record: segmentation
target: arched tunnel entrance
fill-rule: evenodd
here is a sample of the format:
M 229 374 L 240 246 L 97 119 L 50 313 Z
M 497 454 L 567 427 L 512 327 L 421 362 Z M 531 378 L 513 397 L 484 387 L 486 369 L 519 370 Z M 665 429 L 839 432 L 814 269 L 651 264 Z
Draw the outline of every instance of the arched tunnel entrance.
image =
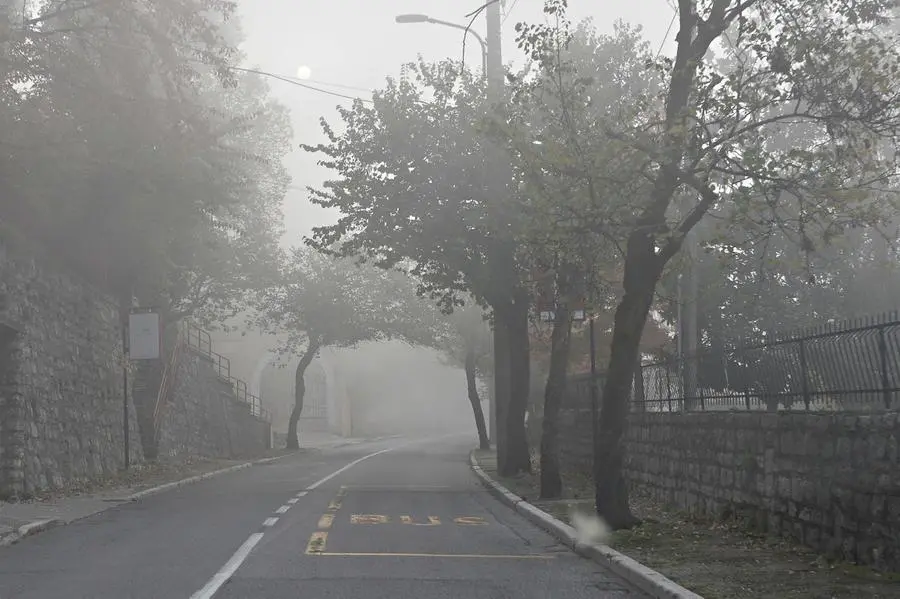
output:
M 467 397 L 465 373 L 459 368 L 443 363 L 436 353 L 408 347 L 399 342 L 382 342 L 363 345 L 357 348 L 336 350 L 327 347 L 311 364 L 305 374 L 306 392 L 304 406 L 298 425 L 301 446 L 305 435 L 323 432 L 349 437 L 364 437 L 400 434 L 429 436 L 455 431 L 474 432 L 472 409 Z M 264 406 L 273 413 L 274 446 L 283 446 L 294 401 L 294 374 L 299 358 L 281 358 L 274 352 L 259 358 L 250 387 L 258 391 Z M 481 384 L 482 402 L 487 397 Z M 489 419 L 488 406 L 482 403 Z
M 316 433 L 349 434 L 342 425 L 341 414 L 341 393 L 335 381 L 330 355 L 323 353 L 308 366 L 304 376 L 305 384 L 304 404 L 298 425 L 301 442 L 305 433 Z M 299 358 L 283 359 L 272 351 L 259 359 L 251 383 L 251 388 L 256 389 L 264 406 L 272 413 L 273 419 L 272 423 L 276 446 L 283 442 L 287 432 L 289 417 L 294 405 L 295 383 L 295 373 Z

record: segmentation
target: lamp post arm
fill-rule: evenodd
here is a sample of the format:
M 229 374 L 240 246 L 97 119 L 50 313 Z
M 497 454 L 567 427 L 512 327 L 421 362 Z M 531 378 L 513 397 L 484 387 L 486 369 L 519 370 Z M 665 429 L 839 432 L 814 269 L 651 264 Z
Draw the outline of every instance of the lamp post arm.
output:
M 465 31 L 476 39 L 480 45 L 482 50 L 483 66 L 484 71 L 486 72 L 487 64 L 488 47 L 484 39 L 480 34 L 465 26 L 456 23 L 432 18 L 429 17 L 426 22 L 451 27 Z

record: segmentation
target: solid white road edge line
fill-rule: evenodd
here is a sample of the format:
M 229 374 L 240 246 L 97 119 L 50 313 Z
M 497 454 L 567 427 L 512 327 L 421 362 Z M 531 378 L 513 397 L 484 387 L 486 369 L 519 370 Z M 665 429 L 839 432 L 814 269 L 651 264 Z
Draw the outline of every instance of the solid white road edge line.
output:
M 348 464 L 343 467 L 310 485 L 306 488 L 306 492 L 314 490 L 323 484 L 327 482 L 358 464 L 371 458 L 388 452 L 403 446 L 404 445 L 398 445 L 398 446 L 385 449 L 366 455 Z
M 213 577 L 204 587 L 192 595 L 190 599 L 210 599 L 218 590 L 234 573 L 240 566 L 255 546 L 263 538 L 263 533 L 254 533 L 242 545 L 222 568 Z

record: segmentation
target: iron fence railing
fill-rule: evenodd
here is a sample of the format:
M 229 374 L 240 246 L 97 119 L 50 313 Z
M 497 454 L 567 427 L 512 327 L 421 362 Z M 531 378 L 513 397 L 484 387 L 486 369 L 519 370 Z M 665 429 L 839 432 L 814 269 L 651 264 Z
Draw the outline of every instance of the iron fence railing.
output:
M 833 322 L 770 342 L 715 351 L 709 349 L 683 359 L 674 358 L 644 365 L 636 384 L 642 383 L 642 393 L 634 393 L 633 409 L 649 411 L 784 410 L 859 411 L 897 408 L 900 389 L 900 314 L 893 312 L 837 323 Z
M 230 359 L 212 350 L 211 334 L 185 321 L 182 327 L 182 338 L 187 347 L 199 353 L 211 362 L 218 377 L 230 383 L 238 400 L 248 404 L 251 415 L 271 423 L 271 413 L 263 408 L 259 397 L 249 392 L 246 382 L 231 375 Z

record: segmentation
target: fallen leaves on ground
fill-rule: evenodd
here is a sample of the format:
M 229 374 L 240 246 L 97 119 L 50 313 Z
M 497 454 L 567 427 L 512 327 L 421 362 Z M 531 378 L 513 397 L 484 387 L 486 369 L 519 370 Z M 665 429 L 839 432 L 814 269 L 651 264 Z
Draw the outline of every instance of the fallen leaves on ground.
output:
M 880 573 L 865 567 L 842 563 L 832 563 L 808 549 L 785 539 L 754 533 L 741 522 L 696 518 L 663 505 L 646 495 L 633 491 L 630 498 L 633 511 L 643 520 L 643 524 L 631 530 L 614 532 L 609 545 L 708 599 L 900 599 L 900 574 Z M 563 474 L 564 494 L 559 500 L 539 500 L 539 462 L 534 458 L 532 475 L 498 479 L 510 490 L 561 520 L 568 522 L 572 509 L 592 509 L 593 484 L 590 476 L 583 473 L 567 473 Z M 496 477 L 496 468 L 492 466 L 492 454 L 476 454 L 485 460 L 483 467 L 492 476 Z

